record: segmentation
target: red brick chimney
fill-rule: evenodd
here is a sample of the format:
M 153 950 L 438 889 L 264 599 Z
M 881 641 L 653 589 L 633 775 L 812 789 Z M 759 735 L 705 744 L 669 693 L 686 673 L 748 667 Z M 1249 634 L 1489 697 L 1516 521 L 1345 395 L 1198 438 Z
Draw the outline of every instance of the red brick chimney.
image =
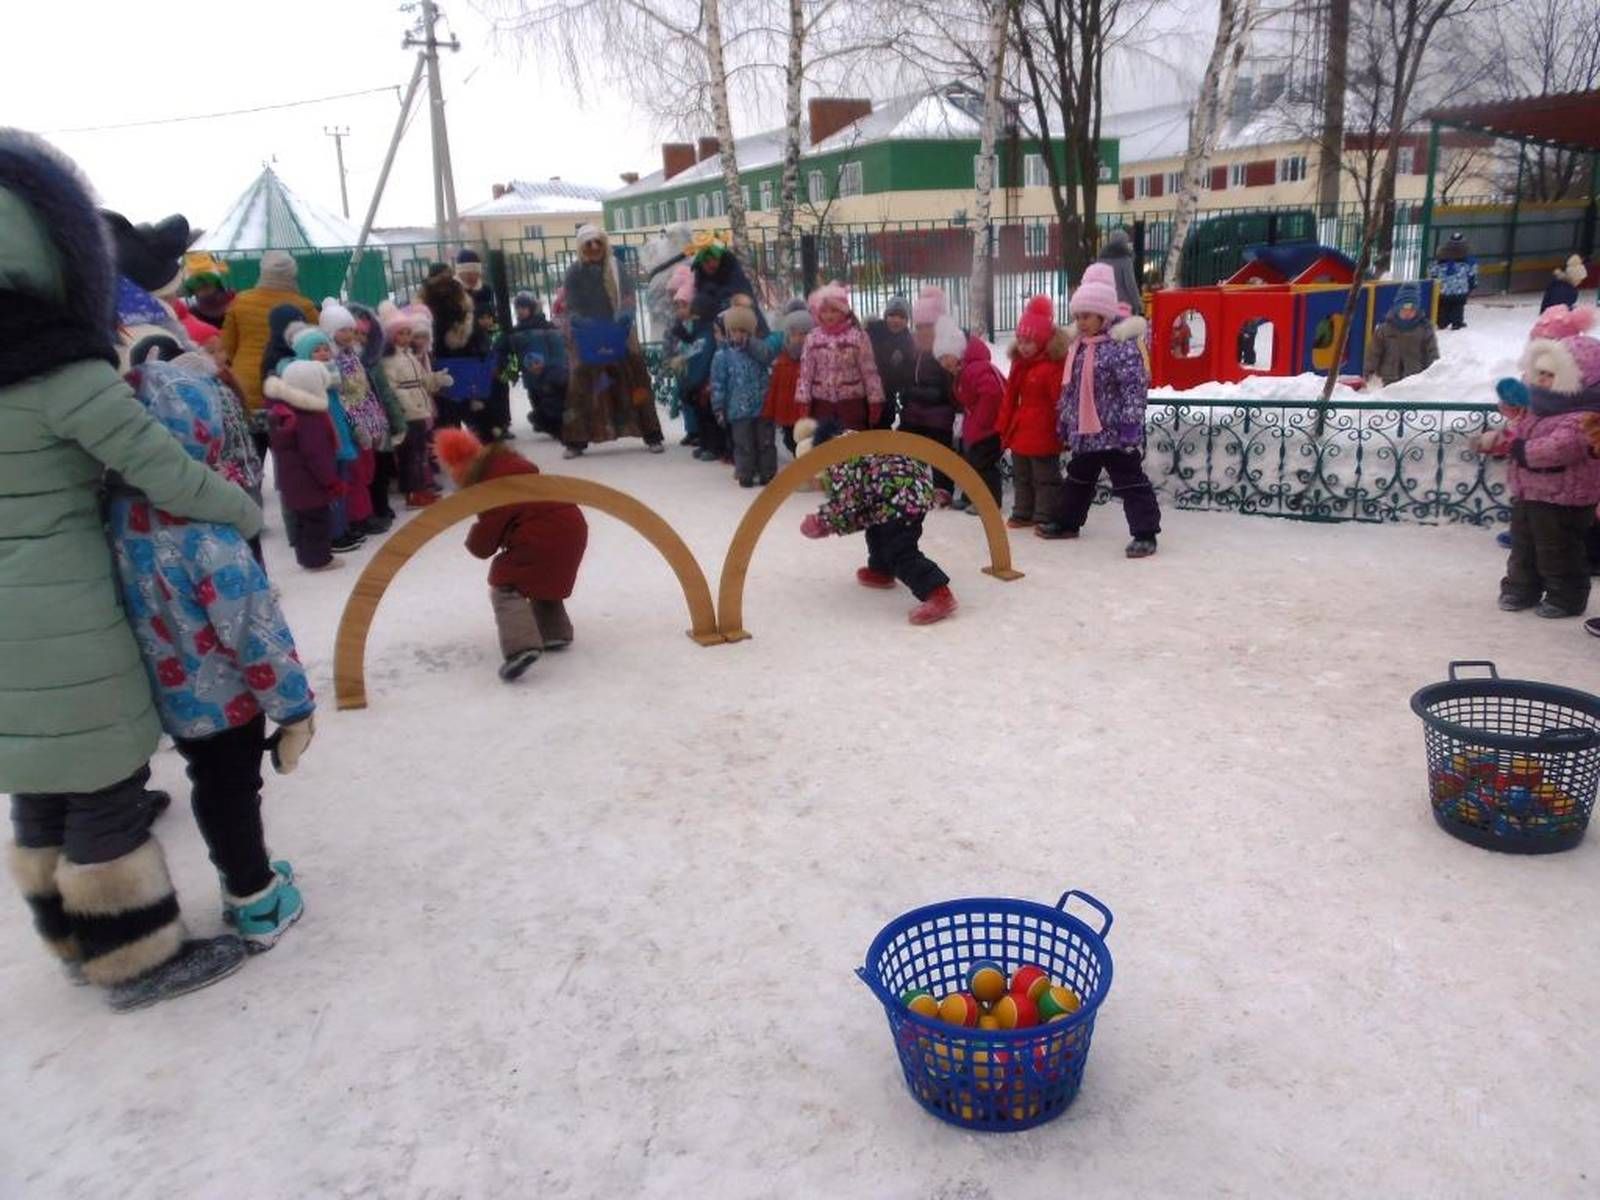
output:
M 872 101 L 865 99 L 833 98 L 816 97 L 810 100 L 808 106 L 811 145 L 816 145 L 855 122 L 871 114 L 873 110 Z
M 639 182 L 640 176 L 638 172 L 623 172 L 620 177 L 624 184 L 630 186 Z
M 505 185 L 497 183 L 492 185 L 492 199 L 498 199 L 505 195 L 508 189 Z
M 720 153 L 720 140 L 715 137 L 701 137 L 698 141 L 698 156 L 697 161 L 703 161 Z
M 696 146 L 688 143 L 669 143 L 662 145 L 662 158 L 664 179 L 670 179 L 693 166 L 698 160 L 696 156 Z

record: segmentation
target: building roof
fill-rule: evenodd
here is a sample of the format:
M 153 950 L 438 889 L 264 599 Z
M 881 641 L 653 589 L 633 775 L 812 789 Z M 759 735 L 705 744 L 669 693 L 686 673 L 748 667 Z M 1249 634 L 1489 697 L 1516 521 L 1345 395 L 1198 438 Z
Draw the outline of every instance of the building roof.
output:
M 282 249 L 286 250 L 355 247 L 360 237 L 359 226 L 293 192 L 270 167 L 265 167 L 228 210 L 225 216 L 205 233 L 196 248 L 215 251 Z M 369 235 L 369 244 L 377 240 Z
M 1490 133 L 1500 137 L 1529 139 L 1571 148 L 1600 151 L 1600 125 L 1594 117 L 1600 107 L 1600 88 L 1586 91 L 1438 108 L 1427 114 L 1428 119 L 1440 124 Z
M 602 198 L 607 196 L 609 189 L 553 179 L 544 181 L 511 180 L 503 195 L 459 212 L 462 219 L 478 219 L 575 212 L 599 212 Z
M 874 102 L 872 112 L 815 145 L 810 145 L 809 120 L 801 118 L 802 153 L 816 155 L 889 140 L 959 140 L 979 137 L 980 123 L 954 96 L 939 91 L 912 94 Z M 656 192 L 665 186 L 678 187 L 721 178 L 721 154 L 714 154 L 666 180 L 661 169 L 626 187 L 605 194 L 608 201 Z M 734 139 L 741 172 L 776 166 L 782 160 L 785 126 Z

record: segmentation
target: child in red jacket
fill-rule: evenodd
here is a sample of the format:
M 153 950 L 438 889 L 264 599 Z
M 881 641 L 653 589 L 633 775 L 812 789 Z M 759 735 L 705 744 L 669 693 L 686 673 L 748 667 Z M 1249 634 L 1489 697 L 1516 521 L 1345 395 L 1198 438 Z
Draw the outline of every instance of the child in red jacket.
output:
M 1070 344 L 1066 333 L 1054 323 L 1053 305 L 1048 295 L 1031 297 L 1018 324 L 1016 339 L 1009 351 L 1011 364 L 998 421 L 1003 447 L 1011 452 L 1014 484 L 1013 510 L 1007 525 L 1019 529 L 1053 517 L 1059 507 L 1062 481 L 1060 459 L 1063 447 L 1057 428 L 1057 409 L 1062 388 L 1065 360 Z
M 935 325 L 934 353 L 946 370 L 955 376 L 955 398 L 963 414 L 961 439 L 964 457 L 984 481 L 997 505 L 1003 503 L 1000 464 L 1003 453 L 1001 438 L 997 423 L 1005 381 L 993 364 L 988 345 L 982 339 L 965 334 L 949 316 L 941 316 Z
M 581 511 L 574 503 L 531 501 L 500 506 L 480 514 L 468 535 L 466 547 L 477 558 L 493 558 L 489 576 L 490 595 L 503 659 L 498 675 L 508 683 L 520 678 L 545 650 L 562 650 L 573 641 L 573 629 L 563 601 L 571 595 L 587 543 L 587 524 Z M 501 442 L 486 446 L 465 429 L 440 429 L 435 436 L 435 451 L 459 487 L 526 474 L 538 474 L 538 467 Z

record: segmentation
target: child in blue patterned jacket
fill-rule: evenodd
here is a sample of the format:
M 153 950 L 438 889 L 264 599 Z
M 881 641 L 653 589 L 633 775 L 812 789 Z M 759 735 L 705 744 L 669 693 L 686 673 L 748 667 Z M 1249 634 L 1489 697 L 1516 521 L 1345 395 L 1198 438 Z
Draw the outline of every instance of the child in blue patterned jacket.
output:
M 746 488 L 769 483 L 777 471 L 775 422 L 762 416 L 768 386 L 771 349 L 765 341 L 756 339 L 758 323 L 754 309 L 734 304 L 721 317 L 728 341 L 715 352 L 711 373 L 712 408 L 717 421 L 728 428 L 733 445 L 736 476 L 740 485 Z
M 126 612 L 151 681 L 159 716 L 189 768 L 194 816 L 223 882 L 225 918 L 253 950 L 268 949 L 301 914 L 303 906 L 289 863 L 269 861 L 260 813 L 261 759 L 268 750 L 279 773 L 292 772 L 314 735 L 314 698 L 288 628 L 265 575 L 243 538 L 230 526 L 181 520 L 155 508 L 143 494 L 124 488 L 112 492 L 109 515 L 112 546 Z M 210 361 L 191 353 L 168 363 L 152 361 L 136 367 L 138 399 L 195 458 L 220 471 L 223 442 L 222 397 Z M 270 739 L 265 730 L 269 717 L 279 727 Z
M 893 589 L 897 581 L 905 584 L 920 602 L 908 617 L 912 625 L 932 624 L 953 614 L 959 605 L 949 588 L 949 577 L 919 549 L 925 515 L 935 506 L 931 468 L 919 461 L 901 455 L 877 454 L 852 457 L 823 470 L 817 477 L 827 498 L 820 509 L 803 520 L 800 532 L 813 539 L 865 531 L 868 565 L 856 571 L 857 582 L 868 588 Z M 804 418 L 795 425 L 797 459 L 837 436 L 850 436 L 835 422 Z

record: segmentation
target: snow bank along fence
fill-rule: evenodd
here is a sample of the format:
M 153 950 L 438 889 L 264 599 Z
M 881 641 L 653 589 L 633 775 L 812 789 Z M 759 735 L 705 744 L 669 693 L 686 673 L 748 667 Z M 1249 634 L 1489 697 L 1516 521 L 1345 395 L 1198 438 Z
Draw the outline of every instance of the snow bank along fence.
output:
M 541 500 L 573 503 L 598 509 L 624 522 L 651 542 L 673 570 L 684 593 L 691 620 L 690 638 L 704 647 L 745 640 L 752 636 L 743 628 L 742 597 L 749 566 L 757 542 L 783 501 L 812 481 L 820 470 L 861 454 L 901 454 L 950 474 L 975 501 L 986 536 L 991 563 L 982 571 L 1006 583 L 1024 577 L 1012 567 L 1007 529 L 1000 509 L 975 471 L 950 449 L 917 435 L 878 431 L 836 439 L 791 463 L 757 496 L 734 533 L 723 565 L 717 610 L 713 609 L 708 582 L 692 552 L 666 520 L 631 495 L 590 480 L 551 475 L 516 476 L 477 484 L 439 500 L 389 536 L 357 580 L 342 615 L 335 642 L 335 693 L 339 710 L 367 707 L 364 670 L 366 641 L 380 601 L 400 569 L 433 538 L 463 520 L 507 504 Z

